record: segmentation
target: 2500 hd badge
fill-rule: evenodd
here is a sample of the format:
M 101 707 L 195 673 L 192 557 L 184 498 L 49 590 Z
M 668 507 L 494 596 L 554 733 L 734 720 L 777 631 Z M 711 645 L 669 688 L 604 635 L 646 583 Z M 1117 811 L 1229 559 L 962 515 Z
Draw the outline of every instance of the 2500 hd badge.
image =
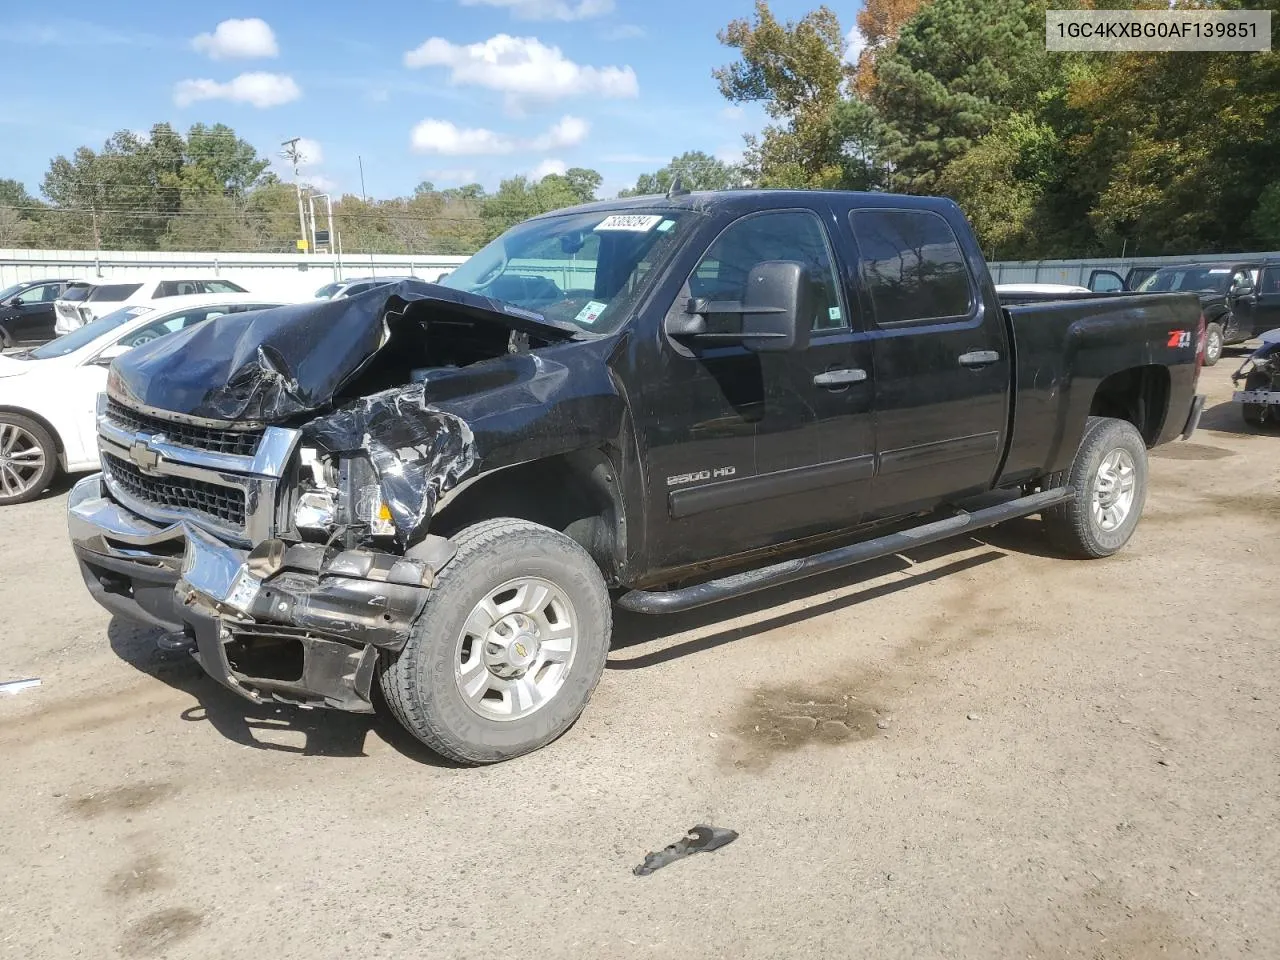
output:
M 676 486 L 713 479 L 718 479 L 730 477 L 736 475 L 736 468 L 732 466 L 723 466 L 710 471 L 704 470 L 667 477 L 667 487 Z

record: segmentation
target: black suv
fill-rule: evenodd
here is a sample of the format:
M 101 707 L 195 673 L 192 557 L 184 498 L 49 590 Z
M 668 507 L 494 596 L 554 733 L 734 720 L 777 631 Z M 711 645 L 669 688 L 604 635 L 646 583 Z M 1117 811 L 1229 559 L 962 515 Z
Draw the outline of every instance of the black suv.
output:
M 71 294 L 73 299 L 78 291 L 85 294 L 92 286 L 87 281 L 65 279 L 44 279 L 20 282 L 0 291 L 0 347 L 6 348 L 19 345 L 35 345 L 47 342 L 55 337 L 55 301 Z
M 1186 264 L 1159 269 L 1138 286 L 1138 292 L 1190 291 L 1198 295 L 1206 322 L 1205 366 L 1211 366 L 1219 360 L 1224 346 L 1245 342 L 1276 325 L 1280 303 L 1280 265 L 1255 261 L 1224 261 Z

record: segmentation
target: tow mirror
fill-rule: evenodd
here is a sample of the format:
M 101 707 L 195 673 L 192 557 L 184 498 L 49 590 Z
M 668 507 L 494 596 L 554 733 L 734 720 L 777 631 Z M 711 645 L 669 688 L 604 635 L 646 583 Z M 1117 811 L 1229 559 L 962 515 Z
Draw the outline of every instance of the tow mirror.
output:
M 683 313 L 670 316 L 665 329 L 671 337 L 703 345 L 737 343 L 754 352 L 782 352 L 807 349 L 816 296 L 816 291 L 804 265 L 795 261 L 765 261 L 755 265 L 748 274 L 744 300 L 718 301 L 701 298 L 689 298 Z M 724 332 L 708 330 L 708 318 L 719 315 L 737 315 L 741 317 L 741 330 Z
M 24 302 L 21 297 L 17 297 L 10 301 L 9 305 L 13 307 L 20 307 L 24 305 Z

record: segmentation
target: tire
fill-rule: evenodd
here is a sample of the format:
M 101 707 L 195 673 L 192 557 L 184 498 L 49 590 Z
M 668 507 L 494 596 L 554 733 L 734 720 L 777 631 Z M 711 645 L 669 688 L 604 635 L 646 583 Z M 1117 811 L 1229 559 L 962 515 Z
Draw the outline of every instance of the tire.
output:
M 46 428 L 33 419 L 14 413 L 0 412 L 0 507 L 27 502 L 40 496 L 48 487 L 58 472 L 58 451 L 56 443 Z
M 467 764 L 486 764 L 508 760 L 542 747 L 567 732 L 585 708 L 603 672 L 611 635 L 611 605 L 605 582 L 590 555 L 572 539 L 548 527 L 518 519 L 504 518 L 478 522 L 453 536 L 459 550 L 438 575 L 425 608 L 402 651 L 384 656 L 380 669 L 380 685 L 393 715 L 421 742 L 448 759 Z M 572 640 L 558 642 L 569 647 L 568 662 L 550 663 L 552 623 L 567 622 Z M 521 597 L 531 597 L 536 614 L 508 613 L 497 621 L 480 606 L 487 598 L 497 612 L 521 609 Z M 523 702 L 531 687 L 559 683 L 536 708 Z M 537 608 L 537 586 L 549 583 L 553 598 Z M 522 669 L 513 661 L 527 655 L 534 659 L 514 681 L 504 673 Z M 497 649 L 514 663 L 500 662 L 491 671 L 489 659 Z M 523 579 L 530 584 L 528 593 L 502 588 Z M 464 695 L 464 684 L 475 690 L 486 684 L 481 697 Z M 532 644 L 526 644 L 528 626 L 537 617 Z M 503 719 L 496 714 L 532 709 L 526 714 Z
M 1251 425 L 1260 427 L 1265 425 L 1268 419 L 1267 405 L 1262 404 L 1242 403 L 1242 413 L 1244 421 Z M 1271 378 L 1261 371 L 1256 370 L 1249 373 L 1245 380 L 1244 389 L 1248 391 L 1271 387 Z
M 1206 327 L 1206 338 L 1204 358 L 1204 366 L 1214 366 L 1221 357 L 1225 342 L 1223 328 L 1218 322 L 1210 322 Z
M 1068 485 L 1076 492 L 1071 499 L 1045 512 L 1044 521 L 1051 543 L 1066 555 L 1081 559 L 1096 559 L 1114 554 L 1127 543 L 1138 523 L 1145 503 L 1148 475 L 1147 447 L 1137 429 L 1129 422 L 1110 418 L 1090 417 L 1075 458 L 1069 470 L 1051 477 L 1045 488 Z M 1108 492 L 1118 487 L 1119 495 L 1107 509 Z M 1130 496 L 1125 498 L 1124 476 L 1131 477 Z M 1100 480 L 1100 470 L 1104 463 L 1109 466 Z M 1129 466 L 1127 475 L 1122 468 L 1126 462 Z
M 10 349 L 14 346 L 11 335 L 5 327 L 0 326 L 0 349 L 6 350 Z

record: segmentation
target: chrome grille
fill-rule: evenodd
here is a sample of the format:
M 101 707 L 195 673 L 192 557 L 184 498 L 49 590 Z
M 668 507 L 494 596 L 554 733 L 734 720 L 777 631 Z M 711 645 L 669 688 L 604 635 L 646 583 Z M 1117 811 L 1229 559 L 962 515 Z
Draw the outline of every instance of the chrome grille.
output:
M 221 524 L 229 524 L 242 529 L 246 521 L 246 497 L 242 489 L 194 479 L 166 476 L 152 476 L 144 473 L 133 464 L 103 451 L 101 457 L 103 467 L 110 481 L 124 493 L 137 500 L 158 505 L 168 509 L 193 511 Z
M 113 399 L 108 399 L 105 415 L 122 429 L 132 433 L 161 434 L 172 444 L 205 451 L 249 457 L 254 456 L 263 434 L 263 430 L 232 430 L 184 424 L 142 413 L 126 406 Z

